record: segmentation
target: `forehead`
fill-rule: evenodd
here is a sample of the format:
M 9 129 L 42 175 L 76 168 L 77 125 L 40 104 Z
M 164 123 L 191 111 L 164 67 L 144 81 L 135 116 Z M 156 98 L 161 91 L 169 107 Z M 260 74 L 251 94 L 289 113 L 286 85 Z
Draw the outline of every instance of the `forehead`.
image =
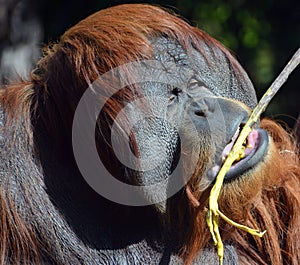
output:
M 255 91 L 251 82 L 247 74 L 241 67 L 235 68 L 227 57 L 222 51 L 215 47 L 211 47 L 204 42 L 199 45 L 201 47 L 201 51 L 192 44 L 188 47 L 184 47 L 175 40 L 167 37 L 159 37 L 151 41 L 152 43 L 154 54 L 154 59 L 159 61 L 166 66 L 171 63 L 177 66 L 176 70 L 179 73 L 173 73 L 175 77 L 182 79 L 181 82 L 187 82 L 192 77 L 205 84 L 205 85 L 214 95 L 234 99 L 242 102 L 252 108 L 254 108 L 257 103 Z M 165 67 L 167 72 L 168 67 Z
M 188 66 L 189 64 L 187 52 L 178 42 L 173 39 L 165 37 L 159 37 L 154 40 L 153 40 L 152 44 L 154 49 L 154 59 L 157 60 L 164 62 L 172 62 L 179 66 Z

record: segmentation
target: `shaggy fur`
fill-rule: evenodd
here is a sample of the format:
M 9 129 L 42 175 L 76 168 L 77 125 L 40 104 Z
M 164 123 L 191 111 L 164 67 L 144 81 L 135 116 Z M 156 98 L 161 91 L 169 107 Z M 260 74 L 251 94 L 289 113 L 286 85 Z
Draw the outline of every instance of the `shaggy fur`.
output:
M 81 178 L 72 155 L 71 134 L 73 115 L 79 100 L 89 84 L 110 69 L 130 61 L 152 58 L 151 39 L 161 36 L 167 36 L 175 39 L 185 48 L 192 44 L 201 54 L 202 50 L 201 42 L 207 44 L 216 56 L 222 51 L 236 76 L 242 73 L 241 67 L 225 48 L 202 31 L 192 27 L 179 18 L 157 7 L 144 5 L 123 5 L 98 12 L 67 31 L 58 43 L 46 47 L 43 56 L 32 73 L 30 80 L 11 85 L 0 91 L 0 264 L 92 264 L 97 261 L 109 264 L 118 264 L 117 255 L 130 256 L 132 251 L 122 239 L 122 227 L 133 231 L 140 229 L 139 234 L 132 242 L 152 241 L 136 255 L 150 254 L 150 246 L 154 253 L 161 252 L 162 245 L 169 245 L 159 237 L 172 231 L 172 238 L 179 242 L 170 252 L 182 257 L 188 265 L 205 249 L 214 252 L 214 248 L 205 221 L 205 217 L 210 187 L 202 192 L 197 189 L 205 169 L 203 164 L 199 162 L 196 172 L 188 184 L 188 189 L 201 204 L 197 207 L 182 190 L 169 202 L 167 218 L 155 227 L 162 230 L 148 229 L 147 225 L 161 222 L 162 218 L 150 207 L 134 209 L 108 202 L 91 191 Z M 270 150 L 261 164 L 238 180 L 225 184 L 219 201 L 221 211 L 235 221 L 267 232 L 263 238 L 254 237 L 221 222 L 222 237 L 227 245 L 233 245 L 234 251 L 228 250 L 227 264 L 232 264 L 237 256 L 240 264 L 298 264 L 300 257 L 300 177 L 299 154 L 293 138 L 275 122 L 265 119 L 260 125 L 267 130 L 272 138 Z M 140 91 L 128 90 L 107 104 L 105 110 L 107 120 L 100 121 L 100 126 L 108 126 L 122 107 L 121 99 L 134 97 Z M 109 235 L 113 234 L 125 250 L 124 254 Z M 103 234 L 107 241 L 101 245 L 96 237 Z M 203 153 L 198 160 L 204 162 L 208 155 Z M 111 227 L 121 228 L 115 233 Z M 115 170 L 115 164 L 110 164 L 111 170 Z M 96 226 L 103 221 L 103 228 Z M 95 202 L 92 206 L 87 204 L 91 201 Z M 135 226 L 143 222 L 145 226 Z M 91 206 L 91 212 L 85 208 Z
M 261 231 L 267 230 L 267 232 L 262 238 L 254 237 L 223 222 L 221 224 L 223 238 L 231 240 L 236 247 L 239 257 L 240 264 L 298 264 L 300 259 L 300 255 L 297 250 L 299 247 L 299 229 L 300 216 L 298 215 L 300 192 L 299 188 L 300 182 L 299 152 L 291 135 L 284 130 L 281 126 L 270 120 L 264 119 L 261 124 L 261 127 L 267 130 L 272 137 L 273 141 L 271 149 L 260 166 L 232 183 L 227 183 L 223 188 L 219 200 L 221 212 L 238 222 Z M 188 211 L 191 216 L 193 216 L 190 234 L 185 235 L 187 243 L 184 252 L 188 261 L 192 260 L 201 248 L 209 243 L 210 238 L 208 229 L 205 220 L 205 210 L 208 204 L 207 200 L 208 196 L 206 192 L 200 193 L 196 189 L 199 178 L 194 176 L 195 181 L 191 180 L 190 189 L 194 191 L 194 196 L 201 202 L 198 208 L 190 207 Z

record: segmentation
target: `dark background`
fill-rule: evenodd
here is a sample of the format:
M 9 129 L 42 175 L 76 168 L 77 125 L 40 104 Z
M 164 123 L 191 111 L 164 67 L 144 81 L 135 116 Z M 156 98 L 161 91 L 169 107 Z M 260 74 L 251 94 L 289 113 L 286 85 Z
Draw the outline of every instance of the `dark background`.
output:
M 231 0 L 227 1 L 215 0 L 173 0 L 163 1 L 81 0 L 54 0 L 50 1 L 42 0 L 7 0 L 0 5 L 0 59 L 5 57 L 5 47 L 11 47 L 16 50 L 20 42 L 29 43 L 31 51 L 49 42 L 56 42 L 64 31 L 85 17 L 101 9 L 123 3 L 150 3 L 169 8 L 187 19 L 191 24 L 204 30 L 220 41 L 233 52 L 248 73 L 256 88 L 259 99 L 265 91 L 283 68 L 296 50 L 300 47 L 300 0 L 283 1 L 275 0 Z M 266 115 L 282 120 L 292 128 L 299 113 L 300 77 L 300 66 L 291 75 L 287 82 L 278 93 L 266 111 Z M 1 79 L 5 83 L 9 79 L 5 70 L 5 63 L 0 66 Z M 40 53 L 32 53 L 30 58 L 33 62 L 39 58 Z

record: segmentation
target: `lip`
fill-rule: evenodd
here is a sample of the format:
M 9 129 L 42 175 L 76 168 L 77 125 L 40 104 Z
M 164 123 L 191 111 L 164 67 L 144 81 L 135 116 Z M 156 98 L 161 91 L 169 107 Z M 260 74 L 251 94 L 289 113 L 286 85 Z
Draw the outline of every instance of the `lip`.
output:
M 252 130 L 249 134 L 247 138 L 247 143 L 249 143 L 253 146 L 250 148 L 246 148 L 245 153 L 245 157 L 238 161 L 233 163 L 229 170 L 226 174 L 224 178 L 225 181 L 230 181 L 235 179 L 241 176 L 248 171 L 252 169 L 263 160 L 267 152 L 268 147 L 269 143 L 269 138 L 267 133 L 265 130 L 258 128 Z M 215 164 L 208 172 L 208 177 L 213 180 L 215 179 L 222 165 L 220 164 Z M 230 151 L 233 144 L 239 133 L 239 128 L 233 137 L 233 141 L 226 145 L 222 153 L 222 157 L 224 156 L 223 161 Z

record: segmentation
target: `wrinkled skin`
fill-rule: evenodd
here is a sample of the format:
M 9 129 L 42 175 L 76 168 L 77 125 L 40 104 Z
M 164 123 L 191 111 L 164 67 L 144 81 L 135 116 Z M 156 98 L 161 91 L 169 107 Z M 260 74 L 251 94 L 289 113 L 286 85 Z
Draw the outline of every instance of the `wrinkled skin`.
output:
M 160 162 L 156 165 L 152 165 L 152 170 L 146 170 L 141 166 L 136 182 L 141 185 L 150 185 L 167 179 L 173 172 L 175 168 L 184 165 L 177 173 L 177 177 L 182 179 L 183 169 L 185 176 L 191 177 L 195 169 L 200 152 L 209 152 L 211 157 L 206 169 L 208 170 L 215 164 L 220 162 L 222 150 L 232 137 L 239 126 L 247 121 L 251 109 L 256 103 L 255 91 L 246 76 L 243 85 L 239 84 L 231 72 L 225 58 L 219 57 L 217 67 L 212 69 L 201 54 L 192 48 L 186 51 L 177 43 L 173 40 L 165 38 L 159 38 L 153 41 L 155 58 L 167 69 L 162 75 L 172 72 L 171 77 L 178 86 L 168 84 L 166 76 L 166 83 L 147 82 L 141 85 L 143 96 L 148 104 L 145 111 L 152 117 L 147 119 L 133 127 L 133 130 L 137 144 L 139 159 L 152 162 L 155 158 Z M 145 191 L 146 198 L 151 201 L 162 200 L 157 206 L 163 213 L 166 207 L 165 203 L 168 196 L 168 190 L 163 191 L 159 189 L 156 191 Z M 141 106 L 134 106 L 127 114 L 131 120 L 135 120 L 137 115 L 140 111 Z M 199 186 L 207 187 L 215 179 L 207 173 Z M 206 48 L 206 56 L 214 60 L 214 55 Z M 177 66 L 176 71 L 169 71 L 170 63 Z M 179 157 L 185 153 L 189 155 L 182 159 L 178 165 Z M 159 135 L 155 139 L 153 135 Z M 146 163 L 145 168 L 150 167 Z
M 8 205 L 8 218 L 19 216 L 21 224 L 6 241 L 15 240 L 21 228 L 27 227 L 37 240 L 38 252 L 43 264 L 182 264 L 180 234 L 191 227 L 176 227 L 177 217 L 170 206 L 181 198 L 186 200 L 185 185 L 192 179 L 200 192 L 209 188 L 215 178 L 214 166 L 220 164 L 225 147 L 239 128 L 247 119 L 251 110 L 257 103 L 254 89 L 247 75 L 239 66 L 235 70 L 217 44 L 213 49 L 206 43 L 199 41 L 202 46 L 202 54 L 192 44 L 187 50 L 173 38 L 162 35 L 148 38 L 153 50 L 150 59 L 156 61 L 161 68 L 160 75 L 164 82 L 147 81 L 135 84 L 141 104 L 133 104 L 136 97 L 120 98 L 115 93 L 111 106 L 119 103 L 126 108 L 125 114 L 127 123 L 120 123 L 119 139 L 121 143 L 130 147 L 136 158 L 133 169 L 126 167 L 116 159 L 112 151 L 110 136 L 114 115 L 109 116 L 105 110 L 100 113 L 95 137 L 100 158 L 113 176 L 125 183 L 142 186 L 137 195 L 147 202 L 144 206 L 136 207 L 116 203 L 99 194 L 86 182 L 74 157 L 71 126 L 76 107 L 88 84 L 80 70 L 73 69 L 90 58 L 84 57 L 73 61 L 61 52 L 73 55 L 74 47 L 66 42 L 51 50 L 44 65 L 33 73 L 34 80 L 29 84 L 25 83 L 1 93 L 0 118 L 0 164 L 1 196 Z M 231 184 L 243 177 L 245 173 L 260 169 L 260 160 L 268 149 L 268 137 L 260 133 L 265 145 L 246 163 L 241 162 L 237 170 L 232 170 L 224 181 Z M 193 261 L 197 264 L 218 265 L 218 260 L 213 244 L 209 244 Z M 229 241 L 225 241 L 224 264 L 238 264 L 237 248 Z M 130 127 L 131 138 L 122 141 L 122 125 Z M 92 61 L 100 61 L 102 49 L 93 47 Z M 147 189 L 148 185 L 164 182 L 160 189 Z M 203 164 L 201 174 L 193 176 L 197 164 Z M 84 41 L 85 28 L 81 29 L 79 24 L 79 35 Z M 16 215 L 11 214 L 11 204 L 16 208 Z M 8 250 L 8 260 L 12 260 L 14 254 Z M 147 113 L 144 119 L 140 119 L 140 113 Z M 173 184 L 178 184 L 180 188 L 173 190 Z M 121 156 L 128 157 L 129 153 L 121 152 Z M 28 252 L 33 244 L 27 242 Z M 20 242 L 26 241 L 20 233 Z M 59 66 L 66 72 L 61 75 Z M 69 40 L 68 33 L 63 38 Z M 96 172 L 101 180 L 101 172 Z M 137 8 L 126 7 L 131 11 Z M 83 138 L 82 144 L 89 140 Z M 94 44 L 88 39 L 87 44 Z M 139 7 L 143 11 L 145 7 Z
M 144 187 L 140 195 L 150 204 L 155 203 L 149 207 L 149 216 L 142 214 L 137 222 L 137 227 L 130 223 L 130 227 L 135 227 L 135 231 L 126 228 L 126 233 L 133 235 L 138 231 L 139 237 L 146 226 L 151 232 L 150 240 L 157 240 L 156 235 L 153 239 L 156 229 L 151 220 L 156 214 L 164 224 L 169 201 L 172 200 L 173 184 L 177 181 L 182 188 L 192 175 L 194 171 L 201 152 L 210 155 L 203 178 L 200 182 L 199 188 L 204 189 L 214 181 L 214 176 L 210 176 L 209 171 L 216 163 L 220 163 L 222 150 L 232 137 L 240 125 L 246 122 L 251 108 L 257 103 L 254 89 L 246 74 L 239 80 L 231 73 L 226 58 L 221 56 L 215 57 L 207 47 L 205 57 L 218 60 L 217 67 L 211 68 L 202 55 L 192 48 L 186 52 L 176 41 L 169 38 L 158 38 L 151 41 L 154 48 L 154 59 L 158 61 L 160 77 L 164 82 L 146 81 L 138 85 L 141 92 L 139 99 L 141 103 L 125 101 L 125 115 L 130 122 L 131 132 L 134 136 L 136 150 L 132 147 L 128 152 L 134 152 L 138 160 L 132 162 L 135 170 L 128 168 L 123 169 L 126 175 L 125 182 Z M 140 262 L 155 264 L 160 262 L 174 264 L 180 263 L 180 259 L 172 253 L 177 248 L 176 241 L 176 233 L 171 226 L 161 233 L 165 247 L 162 257 L 160 251 L 151 254 L 151 261 L 142 255 L 131 254 Z M 219 264 L 216 254 L 210 249 L 203 252 L 195 262 L 203 264 Z M 224 264 L 237 264 L 238 258 L 234 247 L 225 243 L 225 257 Z M 165 186 L 155 189 L 146 189 L 150 185 L 160 183 L 165 181 Z M 98 151 L 102 152 L 105 141 L 101 140 Z M 131 156 L 121 148 L 123 157 Z M 141 241 L 138 248 L 144 248 L 145 241 Z M 128 144 L 127 139 L 125 136 L 124 145 Z M 170 75 L 173 85 L 169 84 Z M 245 166 L 243 172 L 249 169 Z M 123 243 L 128 244 L 131 240 Z M 140 211 L 136 209 L 132 212 Z

